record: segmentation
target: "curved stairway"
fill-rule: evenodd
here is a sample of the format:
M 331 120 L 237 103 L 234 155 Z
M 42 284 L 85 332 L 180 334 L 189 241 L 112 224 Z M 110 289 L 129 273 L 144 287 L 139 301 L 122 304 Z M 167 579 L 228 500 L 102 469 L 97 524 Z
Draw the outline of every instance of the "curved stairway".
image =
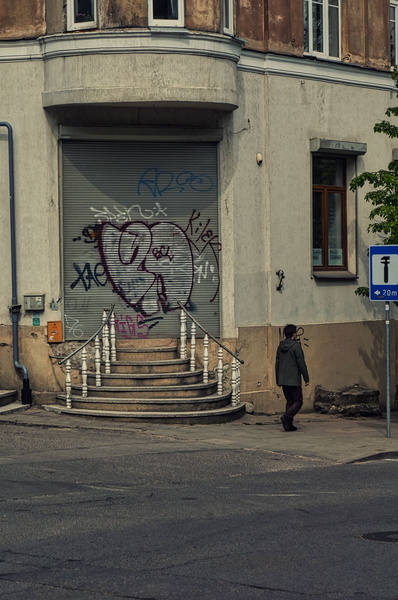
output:
M 239 418 L 245 413 L 245 404 L 239 401 L 231 403 L 231 390 L 217 394 L 217 379 L 210 376 L 208 383 L 203 383 L 203 369 L 191 371 L 189 359 L 178 358 L 177 344 L 150 348 L 130 348 L 120 347 L 116 349 L 116 360 L 111 363 L 111 373 L 101 375 L 101 386 L 96 386 L 96 372 L 89 371 L 87 375 L 87 397 L 83 397 L 82 385 L 72 384 L 70 403 L 72 408 L 67 408 L 66 394 L 59 394 L 57 398 L 58 404 L 45 407 L 46 409 L 62 413 L 95 417 L 120 418 L 134 422 L 203 424 L 210 423 L 222 423 Z

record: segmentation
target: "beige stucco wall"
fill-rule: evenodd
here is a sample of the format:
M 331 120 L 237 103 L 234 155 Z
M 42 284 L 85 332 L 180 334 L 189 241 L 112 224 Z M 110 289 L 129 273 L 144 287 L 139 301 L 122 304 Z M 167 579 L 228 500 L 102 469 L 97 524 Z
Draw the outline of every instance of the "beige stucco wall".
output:
M 41 93 L 43 86 L 43 64 L 38 61 L 19 61 L 1 64 L 1 120 L 10 123 L 13 129 L 14 149 L 15 197 L 18 302 L 23 304 L 23 294 L 45 294 L 46 310 L 43 319 L 57 320 L 62 313 L 49 310 L 49 302 L 58 300 L 60 293 L 59 248 L 59 206 L 57 172 L 58 168 L 57 143 L 41 106 Z M 0 128 L 0 175 L 1 219 L 0 251 L 4 258 L 2 262 L 0 294 L 0 325 L 10 324 L 8 308 L 12 298 L 10 256 L 10 223 L 7 128 Z M 21 325 L 32 325 L 32 315 L 23 315 Z
M 303 348 L 310 376 L 310 385 L 303 388 L 304 402 L 303 411 L 313 411 L 315 387 L 319 385 L 329 390 L 337 390 L 357 384 L 365 388 L 380 390 L 380 401 L 383 408 L 386 404 L 386 380 L 385 325 L 383 320 L 373 321 L 317 324 L 304 326 L 305 331 L 302 341 Z M 282 337 L 282 327 L 240 328 L 237 347 L 245 364 L 242 368 L 242 399 L 253 404 L 256 412 L 272 414 L 283 411 L 285 402 L 282 390 L 276 384 L 274 367 L 277 347 Z M 396 321 L 391 324 L 391 402 L 394 407 L 397 351 L 396 346 Z

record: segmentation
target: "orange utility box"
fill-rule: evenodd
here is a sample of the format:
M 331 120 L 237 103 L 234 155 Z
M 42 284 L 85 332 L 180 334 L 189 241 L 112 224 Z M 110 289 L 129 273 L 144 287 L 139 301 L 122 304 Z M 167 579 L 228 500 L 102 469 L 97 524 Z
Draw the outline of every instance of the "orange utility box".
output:
M 64 341 L 63 340 L 62 329 L 62 321 L 55 321 L 51 322 L 47 322 L 47 338 L 49 343 L 60 342 Z

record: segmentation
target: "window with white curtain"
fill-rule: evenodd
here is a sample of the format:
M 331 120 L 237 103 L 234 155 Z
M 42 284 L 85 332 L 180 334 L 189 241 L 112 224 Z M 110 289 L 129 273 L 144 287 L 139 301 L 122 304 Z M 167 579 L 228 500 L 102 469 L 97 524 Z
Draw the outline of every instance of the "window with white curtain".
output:
M 304 0 L 304 47 L 306 52 L 327 57 L 340 58 L 340 0 Z

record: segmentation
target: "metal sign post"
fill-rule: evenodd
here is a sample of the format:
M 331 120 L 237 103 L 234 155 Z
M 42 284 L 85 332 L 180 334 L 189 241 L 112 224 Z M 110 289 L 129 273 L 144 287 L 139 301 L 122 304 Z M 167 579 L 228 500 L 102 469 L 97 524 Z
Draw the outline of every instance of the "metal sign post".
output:
M 390 382 L 391 378 L 390 357 L 390 300 L 398 301 L 398 245 L 380 245 L 378 246 L 370 246 L 369 251 L 369 296 L 371 301 L 385 301 L 385 320 L 386 342 L 386 410 L 387 428 L 386 437 L 391 438 L 391 397 Z
M 386 339 L 386 423 L 387 427 L 386 430 L 386 437 L 389 438 L 391 437 L 391 416 L 390 393 L 390 379 L 391 375 L 390 370 L 390 303 L 388 300 L 385 305 L 385 317 Z

